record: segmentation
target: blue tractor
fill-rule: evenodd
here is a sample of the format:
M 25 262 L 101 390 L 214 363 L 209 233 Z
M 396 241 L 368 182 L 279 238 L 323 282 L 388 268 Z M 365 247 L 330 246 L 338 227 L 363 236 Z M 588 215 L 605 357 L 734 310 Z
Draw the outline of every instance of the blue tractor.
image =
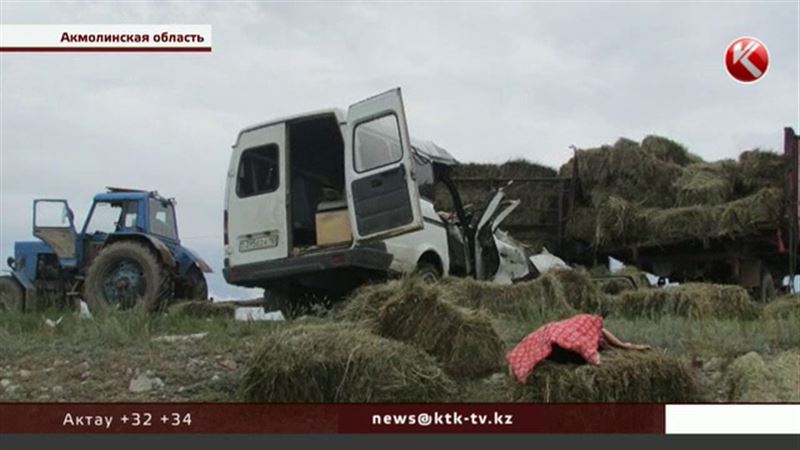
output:
M 95 195 L 91 209 L 80 233 L 75 230 L 73 213 L 64 199 L 36 199 L 33 205 L 33 234 L 39 241 L 15 242 L 14 255 L 7 260 L 12 274 L 0 277 L 0 309 L 23 311 L 32 311 L 54 306 L 74 307 L 82 297 L 93 312 L 105 312 L 111 309 L 141 308 L 150 311 L 159 311 L 175 299 L 206 300 L 208 295 L 204 272 L 211 272 L 210 267 L 195 253 L 181 245 L 177 231 L 174 200 L 161 197 L 157 192 L 108 187 L 108 192 Z

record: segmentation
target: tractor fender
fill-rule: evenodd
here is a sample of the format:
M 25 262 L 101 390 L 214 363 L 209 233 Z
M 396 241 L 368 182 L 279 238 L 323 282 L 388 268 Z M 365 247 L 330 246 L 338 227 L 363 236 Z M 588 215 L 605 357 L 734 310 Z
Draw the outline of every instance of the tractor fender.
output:
M 200 270 L 205 273 L 213 273 L 213 269 L 197 254 L 192 250 L 182 246 L 182 249 L 191 261 L 193 265 L 197 267 Z
M 169 248 L 159 239 L 149 235 L 140 233 L 128 233 L 120 235 L 108 237 L 105 246 L 124 240 L 136 239 L 145 241 L 155 249 L 161 261 L 165 266 L 173 269 L 176 268 L 176 260 Z

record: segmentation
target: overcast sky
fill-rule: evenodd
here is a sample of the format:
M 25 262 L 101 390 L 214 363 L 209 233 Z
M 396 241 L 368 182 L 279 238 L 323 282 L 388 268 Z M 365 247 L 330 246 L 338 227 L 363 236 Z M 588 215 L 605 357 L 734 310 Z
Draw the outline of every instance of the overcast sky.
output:
M 109 185 L 155 189 L 178 200 L 179 227 L 185 244 L 201 253 L 217 272 L 210 277 L 212 293 L 224 297 L 244 295 L 222 281 L 222 204 L 230 147 L 240 128 L 278 116 L 349 103 L 399 85 L 403 88 L 411 135 L 435 141 L 463 161 L 502 161 L 519 156 L 557 167 L 569 159 L 571 143 L 581 148 L 614 142 L 620 135 L 638 140 L 651 133 L 672 137 L 706 159 L 733 157 L 752 146 L 781 150 L 783 126 L 800 127 L 800 8 L 797 3 L 610 3 L 532 4 L 192 3 L 1 3 L 0 22 L 7 24 L 143 24 L 176 23 L 213 25 L 213 52 L 206 54 L 6 54 L 0 53 L 0 264 L 13 252 L 13 241 L 30 239 L 32 198 L 67 197 L 82 224 L 93 194 Z M 739 85 L 726 74 L 722 57 L 729 42 L 743 34 L 758 37 L 767 45 L 771 58 L 769 73 L 755 85 Z

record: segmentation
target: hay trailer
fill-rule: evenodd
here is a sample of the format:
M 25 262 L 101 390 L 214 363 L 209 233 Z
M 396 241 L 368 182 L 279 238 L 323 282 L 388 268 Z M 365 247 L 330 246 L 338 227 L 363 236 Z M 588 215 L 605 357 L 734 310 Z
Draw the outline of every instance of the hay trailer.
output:
M 207 286 L 203 273 L 212 270 L 200 257 L 182 245 L 179 240 L 173 199 L 162 198 L 157 192 L 108 187 L 108 192 L 97 194 L 81 231 L 76 233 L 73 212 L 64 199 L 36 199 L 33 204 L 33 235 L 40 240 L 14 243 L 14 256 L 7 259 L 10 275 L 0 276 L 0 311 L 31 311 L 54 307 L 76 307 L 77 299 L 81 296 L 95 313 L 114 308 L 141 307 L 151 311 L 162 309 L 172 298 L 207 300 Z
M 793 288 L 793 283 L 783 284 L 786 277 L 793 280 L 798 268 L 798 222 L 800 214 L 800 200 L 797 187 L 800 183 L 800 169 L 798 165 L 800 138 L 793 129 L 786 127 L 784 131 L 784 152 L 782 156 L 783 172 L 783 201 L 778 222 L 756 227 L 757 231 L 738 236 L 685 240 L 674 242 L 660 242 L 656 245 L 638 245 L 614 249 L 604 249 L 596 254 L 567 254 L 569 258 L 584 260 L 597 260 L 601 257 L 613 257 L 664 278 L 679 282 L 710 282 L 728 284 L 736 284 L 748 289 L 755 299 L 767 301 L 773 298 L 779 290 Z

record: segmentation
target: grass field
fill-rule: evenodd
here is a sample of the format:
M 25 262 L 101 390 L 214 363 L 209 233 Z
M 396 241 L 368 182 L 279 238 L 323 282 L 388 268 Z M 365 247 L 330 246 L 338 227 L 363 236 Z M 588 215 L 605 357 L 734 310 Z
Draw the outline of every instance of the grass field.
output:
M 340 321 L 340 315 L 331 313 L 284 322 L 238 322 L 227 316 L 196 318 L 178 312 L 152 316 L 131 312 L 117 312 L 107 317 L 86 320 L 74 315 L 54 311 L 34 314 L 1 314 L 0 322 L 0 401 L 21 402 L 163 401 L 168 402 L 243 402 L 243 379 L 248 365 L 256 354 L 270 354 L 263 344 L 275 332 L 300 325 Z M 658 354 L 678 359 L 687 367 L 697 390 L 679 401 L 800 401 L 800 315 L 767 316 L 754 320 L 680 317 L 667 315 L 659 318 L 624 318 L 611 315 L 605 320 L 605 326 L 625 341 L 651 344 Z M 549 401 L 536 387 L 526 386 L 528 393 L 521 395 L 503 369 L 479 379 L 457 380 L 459 394 L 452 401 Z M 556 317 L 546 313 L 537 316 L 506 314 L 492 316 L 492 324 L 507 351 L 535 328 Z M 53 328 L 44 322 L 46 318 L 55 319 L 62 315 L 63 321 Z M 158 337 L 194 335 L 170 341 Z M 587 400 L 608 397 L 591 395 Z M 134 387 L 144 382 L 145 388 Z

